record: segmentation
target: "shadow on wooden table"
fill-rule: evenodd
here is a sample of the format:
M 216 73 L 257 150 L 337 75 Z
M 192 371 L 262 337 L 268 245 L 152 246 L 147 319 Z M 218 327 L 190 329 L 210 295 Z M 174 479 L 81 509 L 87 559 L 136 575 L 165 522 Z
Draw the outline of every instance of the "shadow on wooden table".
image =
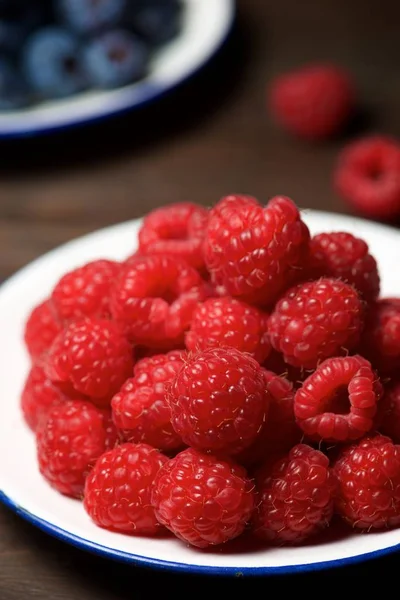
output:
M 236 96 L 246 83 L 246 66 L 251 59 L 250 33 L 242 19 L 235 26 L 229 39 L 215 57 L 197 74 L 161 99 L 137 110 L 117 117 L 112 117 L 104 121 L 40 137 L 25 138 L 0 142 L 0 175 L 14 177 L 18 171 L 32 171 L 72 167 L 84 167 L 96 161 L 116 158 L 125 153 L 144 153 L 157 144 L 168 144 L 174 137 L 182 135 L 186 131 L 201 127 L 207 120 L 211 119 L 229 103 L 234 102 Z

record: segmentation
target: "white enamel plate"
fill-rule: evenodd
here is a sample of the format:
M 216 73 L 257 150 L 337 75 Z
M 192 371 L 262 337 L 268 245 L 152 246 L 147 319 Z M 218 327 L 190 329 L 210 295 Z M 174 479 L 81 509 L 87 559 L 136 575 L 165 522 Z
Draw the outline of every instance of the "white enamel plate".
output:
M 53 286 L 63 273 L 87 261 L 99 258 L 122 259 L 134 251 L 139 222 L 133 221 L 105 229 L 71 242 L 37 260 L 15 275 L 0 288 L 0 363 L 1 367 L 0 426 L 0 499 L 13 510 L 29 521 L 51 534 L 79 547 L 111 558 L 160 568 L 208 574 L 237 574 L 252 575 L 309 570 L 346 564 L 391 552 L 400 548 L 400 529 L 363 535 L 351 533 L 323 539 L 295 548 L 251 548 L 241 549 L 236 545 L 228 550 L 220 549 L 205 552 L 190 548 L 176 539 L 150 539 L 116 534 L 96 527 L 86 514 L 81 503 L 58 494 L 40 476 L 36 463 L 34 437 L 24 422 L 19 409 L 19 396 L 30 364 L 22 342 L 24 323 L 31 308 L 49 294 Z M 400 253 L 400 231 L 354 218 L 306 210 L 303 215 L 313 234 L 324 231 L 348 231 L 367 240 L 380 265 L 383 295 L 400 295 L 400 281 L 398 257 Z
M 81 124 L 104 119 L 112 115 L 135 109 L 163 95 L 194 74 L 216 53 L 228 36 L 234 18 L 234 0 L 184 0 L 185 7 L 182 31 L 176 39 L 161 49 L 152 62 L 150 73 L 147 78 L 137 83 L 111 91 L 96 91 L 86 92 L 64 100 L 51 101 L 29 108 L 14 112 L 0 113 L 0 139 L 5 138 L 40 134 L 49 131 L 58 130 Z

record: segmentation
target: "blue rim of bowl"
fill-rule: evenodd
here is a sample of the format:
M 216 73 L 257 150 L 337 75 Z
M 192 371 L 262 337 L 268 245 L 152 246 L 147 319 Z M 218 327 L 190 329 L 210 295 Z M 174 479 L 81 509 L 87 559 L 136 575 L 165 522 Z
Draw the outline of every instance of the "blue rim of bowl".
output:
M 400 550 L 400 544 L 374 551 L 349 557 L 314 563 L 273 567 L 264 566 L 258 567 L 229 567 L 189 564 L 176 562 L 133 554 L 106 547 L 71 533 L 41 518 L 34 515 L 21 507 L 0 490 L 0 502 L 24 519 L 44 532 L 83 551 L 86 551 L 104 558 L 112 559 L 116 561 L 141 567 L 186 574 L 213 576 L 226 576 L 235 577 L 281 575 L 292 575 L 299 573 L 314 572 L 334 568 L 346 567 L 391 554 Z
M 135 99 L 132 103 L 120 108 L 107 110 L 106 108 L 104 113 L 87 117 L 73 119 L 64 123 L 34 127 L 29 127 L 28 129 L 12 130 L 5 132 L 0 130 L 0 141 L 15 139 L 27 139 L 78 128 L 104 122 L 113 118 L 120 117 L 133 111 L 147 106 L 173 92 L 199 74 L 212 60 L 222 49 L 230 36 L 233 29 L 236 17 L 236 0 L 231 0 L 231 10 L 224 30 L 219 41 L 205 59 L 200 62 L 183 76 L 170 84 L 163 85 L 154 85 L 145 80 L 141 82 L 135 92 Z

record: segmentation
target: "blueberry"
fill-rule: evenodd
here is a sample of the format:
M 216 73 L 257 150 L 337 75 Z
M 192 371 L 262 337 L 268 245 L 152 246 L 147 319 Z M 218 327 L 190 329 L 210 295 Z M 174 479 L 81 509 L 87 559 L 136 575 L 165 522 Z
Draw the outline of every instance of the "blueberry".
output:
M 149 51 L 146 45 L 132 34 L 123 30 L 112 30 L 98 37 L 88 44 L 84 53 L 84 61 L 88 77 L 94 86 L 102 88 L 115 88 L 138 80 L 145 76 L 148 64 Z
M 80 34 L 85 34 L 98 32 L 106 28 L 112 27 L 118 24 L 125 10 L 127 0 L 57 0 L 57 11 L 64 24 Z
M 158 45 L 166 43 L 176 37 L 179 32 L 181 27 L 182 5 L 178 0 L 148 0 L 145 2 L 138 2 L 133 4 L 129 12 L 128 18 L 130 25 L 136 33 L 152 45 Z
M 75 93 L 85 88 L 85 78 L 82 70 L 78 43 L 72 34 L 60 28 L 54 27 L 47 27 L 34 33 L 28 41 L 23 51 L 23 69 L 27 80 L 33 90 L 43 97 L 48 98 L 64 97 Z
M 7 111 L 21 108 L 27 105 L 29 101 L 29 96 L 27 87 L 21 77 L 10 63 L 4 59 L 0 59 L 0 111 Z

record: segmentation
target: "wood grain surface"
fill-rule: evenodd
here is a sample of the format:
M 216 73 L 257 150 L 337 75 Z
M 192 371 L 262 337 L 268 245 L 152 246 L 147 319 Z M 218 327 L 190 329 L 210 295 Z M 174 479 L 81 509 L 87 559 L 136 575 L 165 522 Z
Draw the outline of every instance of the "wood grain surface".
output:
M 38 140 L 32 139 L 0 144 L 0 278 L 5 278 L 39 255 L 68 240 L 104 226 L 139 216 L 154 207 L 174 201 L 190 200 L 210 205 L 229 192 L 253 193 L 263 201 L 280 192 L 293 197 L 301 206 L 343 212 L 347 210 L 331 188 L 331 175 L 338 149 L 354 135 L 376 131 L 400 136 L 400 75 L 399 58 L 400 2 L 396 0 L 323 0 L 312 2 L 293 0 L 239 0 L 237 24 L 230 40 L 222 52 L 201 74 L 165 99 L 136 114 L 99 126 Z M 32 599 L 55 600 L 75 600 L 153 599 L 160 582 L 164 589 L 163 598 L 187 597 L 191 584 L 211 596 L 222 586 L 225 594 L 236 588 L 236 582 L 157 573 L 109 562 L 69 547 L 30 526 L 0 506 L 0 600 Z M 273 126 L 266 112 L 266 84 L 276 73 L 311 60 L 340 62 L 354 73 L 361 101 L 361 113 L 343 137 L 325 144 L 309 145 L 291 140 Z M 330 577 L 374 577 L 392 574 L 397 556 L 334 572 Z M 328 575 L 297 576 L 298 585 L 321 585 Z M 282 591 L 293 582 L 286 578 L 270 581 Z M 260 584 L 246 579 L 246 591 Z

